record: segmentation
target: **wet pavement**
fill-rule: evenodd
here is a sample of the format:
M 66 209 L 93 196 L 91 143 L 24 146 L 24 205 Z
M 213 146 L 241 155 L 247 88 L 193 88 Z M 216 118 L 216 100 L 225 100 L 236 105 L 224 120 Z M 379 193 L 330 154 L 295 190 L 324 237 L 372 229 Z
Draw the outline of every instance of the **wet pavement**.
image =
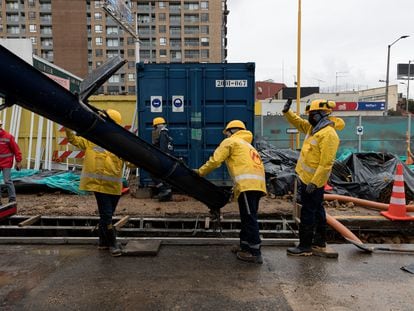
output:
M 401 310 L 408 311 L 414 310 L 414 275 L 399 269 L 414 262 L 414 255 L 388 252 L 364 254 L 351 244 L 334 245 L 339 252 L 339 259 L 328 259 L 317 257 L 296 258 L 287 256 L 285 247 L 263 246 L 264 265 L 255 265 L 238 261 L 230 251 L 230 246 L 184 246 L 162 245 L 156 257 L 127 257 L 113 258 L 105 251 L 98 251 L 93 245 L 48 245 L 0 245 L 0 310 L 217 310 L 329 310 L 333 311 L 352 310 Z M 414 248 L 412 244 L 406 248 Z

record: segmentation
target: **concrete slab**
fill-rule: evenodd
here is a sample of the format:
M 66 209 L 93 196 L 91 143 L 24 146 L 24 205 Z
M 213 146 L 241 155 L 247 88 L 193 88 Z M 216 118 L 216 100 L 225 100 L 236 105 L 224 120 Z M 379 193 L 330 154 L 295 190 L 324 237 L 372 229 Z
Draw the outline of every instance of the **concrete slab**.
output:
M 413 263 L 413 255 L 386 252 L 366 254 L 352 245 L 332 245 L 339 253 L 339 259 L 330 259 L 313 256 L 304 258 L 286 256 L 286 247 L 263 247 L 264 265 L 256 265 L 238 261 L 230 251 L 231 246 L 178 246 L 162 245 L 157 257 L 111 257 L 108 251 L 98 251 L 95 246 L 87 245 L 78 246 L 70 245 L 0 245 L 0 310 L 201 310 L 267 310 L 298 311 L 321 310 L 336 311 L 341 310 L 412 311 L 414 303 L 414 276 L 399 268 Z
M 159 240 L 147 240 L 143 241 L 129 241 L 123 248 L 123 252 L 122 250 L 123 255 L 128 256 L 155 256 L 157 255 L 161 245 L 161 241 Z

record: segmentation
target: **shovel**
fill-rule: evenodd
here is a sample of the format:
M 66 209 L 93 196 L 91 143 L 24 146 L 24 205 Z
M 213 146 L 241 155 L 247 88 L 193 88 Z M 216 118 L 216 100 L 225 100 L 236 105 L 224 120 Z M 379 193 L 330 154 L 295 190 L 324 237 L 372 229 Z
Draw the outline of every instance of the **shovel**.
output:
M 358 242 L 345 237 L 346 240 L 365 252 L 372 253 L 376 251 L 386 251 L 395 252 L 410 253 L 414 253 L 414 250 L 412 249 L 404 249 L 396 248 L 384 247 L 380 247 L 368 246 Z

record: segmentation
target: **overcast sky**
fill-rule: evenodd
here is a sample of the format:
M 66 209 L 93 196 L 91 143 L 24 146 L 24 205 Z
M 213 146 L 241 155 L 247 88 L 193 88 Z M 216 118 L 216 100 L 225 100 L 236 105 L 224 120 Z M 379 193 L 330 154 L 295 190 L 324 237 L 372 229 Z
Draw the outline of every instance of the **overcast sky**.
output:
M 302 0 L 301 78 L 302 86 L 320 86 L 323 91 L 334 91 L 335 85 L 340 89 L 361 89 L 385 86 L 380 80 L 386 80 L 387 46 L 403 35 L 410 35 L 410 37 L 399 41 L 391 46 L 389 85 L 398 84 L 402 81 L 397 80 L 397 63 L 406 63 L 410 60 L 414 61 L 414 0 Z M 256 62 L 256 81 L 272 79 L 276 82 L 282 82 L 291 87 L 293 87 L 297 70 L 297 44 L 298 0 L 227 0 L 230 13 L 228 17 L 228 62 Z M 400 83 L 399 90 L 405 97 L 407 86 Z M 410 81 L 410 97 L 414 96 L 414 82 Z

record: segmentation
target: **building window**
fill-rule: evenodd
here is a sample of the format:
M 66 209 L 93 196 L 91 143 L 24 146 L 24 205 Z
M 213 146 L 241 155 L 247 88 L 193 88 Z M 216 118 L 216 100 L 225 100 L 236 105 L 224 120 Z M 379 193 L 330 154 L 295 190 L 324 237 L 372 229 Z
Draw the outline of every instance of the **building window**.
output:
M 209 46 L 209 38 L 203 37 L 201 39 L 201 46 Z
M 52 33 L 52 27 L 48 26 L 41 26 L 40 33 L 41 31 L 41 34 L 51 35 Z
M 159 1 L 158 4 L 159 4 L 159 8 L 162 9 L 166 8 L 166 5 L 164 1 Z
M 182 59 L 182 55 L 180 51 L 171 51 L 171 59 L 174 60 L 180 60 Z
M 189 59 L 199 58 L 199 50 L 185 50 L 185 58 L 191 58 Z
M 120 78 L 119 74 L 115 74 L 111 76 L 108 80 L 109 83 L 118 83 L 120 82 Z
M 162 57 L 166 57 L 167 55 L 167 50 L 163 49 L 160 49 L 159 52 L 159 56 Z
M 135 74 L 133 73 L 129 73 L 128 76 L 128 81 L 135 81 Z
M 95 49 L 95 53 L 96 57 L 100 57 L 103 56 L 103 50 L 101 49 Z
M 116 56 L 118 55 L 118 51 L 114 50 L 107 50 L 107 58 L 111 58 Z
M 209 8 L 209 4 L 208 1 L 201 1 L 200 4 L 201 9 L 206 10 L 210 9 Z
M 100 46 L 101 45 L 103 44 L 103 40 L 102 37 L 99 37 L 95 38 L 95 44 Z
M 200 28 L 201 35 L 202 34 L 209 34 L 209 26 L 205 25 L 201 25 Z
M 135 49 L 128 49 L 127 53 L 128 57 L 131 57 L 135 56 Z
M 184 22 L 188 23 L 192 23 L 199 22 L 199 15 L 197 14 L 185 14 L 184 17 Z
M 107 46 L 110 47 L 117 47 L 119 46 L 119 42 L 118 39 L 107 39 Z
M 158 16 L 159 21 L 166 21 L 166 14 L 164 13 L 159 13 Z
M 197 38 L 185 38 L 184 45 L 187 46 L 191 47 L 195 47 L 199 46 L 199 39 Z
M 131 68 L 135 68 L 135 61 L 128 61 L 128 68 L 130 69 Z
M 95 33 L 102 33 L 103 29 L 103 26 L 101 25 L 95 25 Z
M 36 12 L 28 12 L 28 16 L 29 20 L 33 20 L 36 19 Z
M 95 0 L 94 3 L 95 1 L 94 5 L 95 3 L 95 8 L 101 8 L 103 6 L 104 2 L 104 1 Z
M 159 33 L 166 33 L 166 25 L 159 25 Z
M 31 7 L 35 7 L 35 0 L 28 0 L 28 6 Z
M 201 58 L 209 58 L 209 50 L 201 50 Z
M 209 22 L 209 14 L 207 13 L 202 13 L 201 12 L 200 17 L 201 22 Z
M 95 15 L 94 16 L 95 20 L 102 20 L 102 13 L 97 12 L 93 14 Z
M 185 26 L 184 29 L 184 34 L 198 34 L 199 32 L 199 27 L 197 26 Z
M 97 61 L 96 64 L 96 68 L 98 68 L 102 65 L 102 61 Z
M 44 38 L 46 39 L 41 39 L 41 45 L 45 47 L 51 47 L 53 46 L 53 42 L 51 38 Z
M 167 44 L 167 38 L 163 37 L 162 36 L 159 40 L 161 46 L 162 45 L 163 46 Z
M 135 39 L 132 37 L 128 37 L 127 40 L 127 45 L 131 45 L 135 44 Z
M 37 25 L 33 24 L 30 24 L 29 27 L 29 32 L 34 33 L 37 31 Z
M 199 4 L 196 2 L 193 2 L 189 3 L 184 3 L 184 9 L 189 10 L 198 10 L 199 8 Z
M 7 6 L 7 8 L 12 10 L 17 9 L 19 8 L 19 4 L 16 0 L 16 2 L 7 2 L 6 8 Z
M 37 38 L 35 37 L 30 37 L 30 39 L 32 43 L 32 45 L 36 45 L 37 43 Z
M 107 35 L 118 34 L 118 27 L 116 26 L 107 26 L 107 30 L 106 31 Z

